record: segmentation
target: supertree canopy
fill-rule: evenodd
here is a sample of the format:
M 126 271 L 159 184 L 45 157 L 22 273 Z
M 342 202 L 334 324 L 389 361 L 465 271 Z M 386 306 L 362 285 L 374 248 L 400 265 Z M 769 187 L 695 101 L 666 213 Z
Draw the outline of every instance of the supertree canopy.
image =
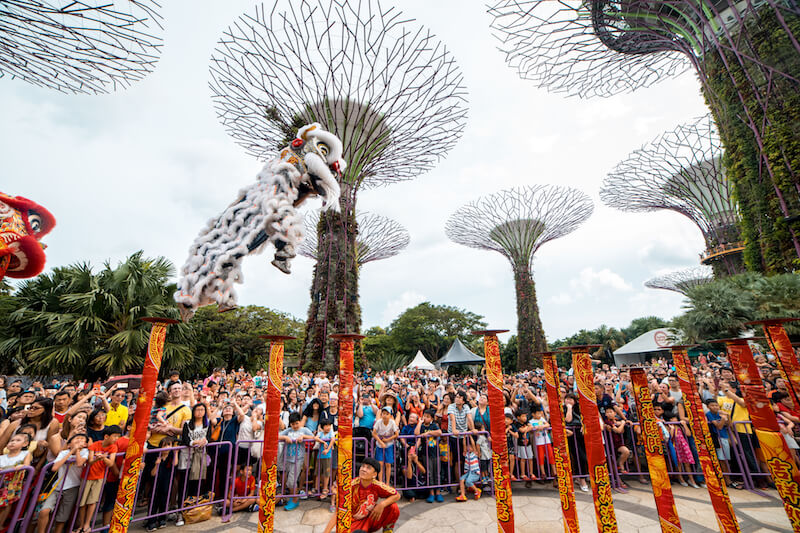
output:
M 743 246 L 738 224 L 739 218 L 735 201 L 721 162 L 723 152 L 717 131 L 710 117 L 704 117 L 694 122 L 680 126 L 657 137 L 654 141 L 635 151 L 612 170 L 606 178 L 600 192 L 601 199 L 609 206 L 626 211 L 643 212 L 664 209 L 673 210 L 691 219 L 702 232 L 707 247 L 701 262 L 714 266 L 717 275 L 731 275 L 743 271 L 742 256 Z
M 318 228 L 318 249 L 325 250 L 315 266 L 311 294 L 326 296 L 311 299 L 304 350 L 301 359 L 307 368 L 335 365 L 336 345 L 327 339 L 330 333 L 358 332 L 361 322 L 358 301 L 358 279 L 356 202 L 358 190 L 413 178 L 428 170 L 452 148 L 462 133 L 466 116 L 466 92 L 459 67 L 443 44 L 429 31 L 405 17 L 398 9 L 381 5 L 377 0 L 281 0 L 240 17 L 225 33 L 212 59 L 212 94 L 222 123 L 249 153 L 265 159 L 290 138 L 298 125 L 316 122 L 342 139 L 347 167 L 341 178 L 340 212 L 323 212 Z
M 385 259 L 397 255 L 408 246 L 410 239 L 408 231 L 400 223 L 386 217 L 366 212 L 359 212 L 356 216 L 358 231 L 356 242 L 356 260 L 359 267 L 369 262 Z M 318 260 L 318 253 L 317 228 L 320 222 L 320 218 L 317 212 L 311 212 L 305 215 L 306 236 L 298 249 L 299 254 L 314 260 Z
M 748 268 L 770 272 L 796 269 L 800 254 L 800 134 L 800 4 L 797 0 L 571 0 L 502 0 L 489 10 L 495 16 L 493 26 L 510 65 L 523 77 L 549 89 L 584 96 L 616 94 L 645 86 L 693 67 L 702 84 L 703 92 L 719 128 L 726 153 L 723 163 L 736 192 L 742 219 L 741 226 L 746 247 L 744 257 Z
M 714 280 L 713 270 L 707 266 L 697 266 L 690 268 L 655 277 L 645 282 L 645 286 L 649 288 L 669 290 L 686 295 L 689 290 L 695 287 L 704 285 Z
M 150 72 L 158 58 L 161 46 L 161 18 L 156 11 L 160 7 L 156 0 L 3 0 L 0 4 L 0 77 L 7 76 L 21 79 L 33 84 L 67 93 L 107 93 L 140 79 Z
M 546 351 L 547 345 L 541 322 L 533 277 L 533 259 L 536 252 L 543 244 L 572 232 L 593 214 L 593 204 L 587 195 L 572 188 L 550 185 L 534 185 L 516 189 L 505 190 L 479 199 L 458 209 L 446 222 L 446 234 L 454 242 L 475 248 L 497 251 L 510 260 L 514 274 L 518 320 L 517 330 L 518 350 L 517 369 L 522 370 L 534 368 L 542 364 L 533 354 Z

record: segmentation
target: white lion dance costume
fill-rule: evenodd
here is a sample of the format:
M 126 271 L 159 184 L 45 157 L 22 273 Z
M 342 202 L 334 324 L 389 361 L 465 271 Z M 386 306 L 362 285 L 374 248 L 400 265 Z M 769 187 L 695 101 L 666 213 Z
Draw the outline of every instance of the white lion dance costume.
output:
M 301 128 L 290 145 L 281 151 L 278 157 L 267 163 L 258 176 L 258 181 L 240 191 L 237 199 L 216 219 L 211 219 L 192 245 L 189 258 L 183 268 L 175 298 L 179 305 L 183 319 L 189 320 L 197 308 L 217 302 L 221 311 L 236 307 L 236 294 L 233 288 L 233 283 L 242 283 L 241 262 L 246 255 L 262 252 L 268 242 L 272 242 L 276 250 L 272 264 L 285 273 L 290 274 L 290 260 L 296 256 L 295 249 L 303 237 L 303 219 L 295 210 L 308 196 L 319 195 L 323 200 L 323 209 L 339 210 L 340 187 L 337 180 L 347 165 L 342 158 L 343 145 L 335 135 L 322 129 L 318 122 Z

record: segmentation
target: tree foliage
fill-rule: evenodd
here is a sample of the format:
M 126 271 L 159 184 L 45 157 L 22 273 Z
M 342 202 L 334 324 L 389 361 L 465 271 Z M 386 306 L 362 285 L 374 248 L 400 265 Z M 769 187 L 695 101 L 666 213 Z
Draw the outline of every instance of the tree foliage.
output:
M 36 375 L 72 374 L 78 377 L 92 377 L 141 372 L 151 327 L 140 318 L 151 316 L 177 318 L 179 313 L 172 297 L 176 289 L 170 279 L 175 274 L 171 263 L 163 257 L 150 259 L 137 252 L 116 266 L 106 263 L 97 271 L 85 263 L 56 268 L 51 272 L 26 281 L 11 295 L 0 292 L 0 371 L 7 373 L 17 372 Z M 287 356 L 299 354 L 302 343 L 304 323 L 287 314 L 257 306 L 245 306 L 222 314 L 213 306 L 201 308 L 189 324 L 178 323 L 168 328 L 162 370 L 179 369 L 186 375 L 204 375 L 215 366 L 256 368 L 262 368 L 266 365 L 267 342 L 258 335 L 271 334 L 297 336 L 298 340 L 286 342 Z
M 721 338 L 737 337 L 748 329 L 745 323 L 754 320 L 788 317 L 800 317 L 800 276 L 796 274 L 784 274 L 767 277 L 756 273 L 748 273 L 721 279 L 711 283 L 690 289 L 687 294 L 686 313 L 673 320 L 673 326 L 683 332 L 683 341 L 689 343 L 698 343 Z M 798 332 L 797 326 L 787 325 L 789 332 Z
M 140 318 L 151 316 L 177 318 L 177 309 L 172 298 L 176 286 L 168 281 L 174 272 L 171 264 L 164 258 L 149 259 L 137 252 L 115 267 L 107 263 L 95 274 L 89 264 L 83 263 L 60 268 L 25 282 L 14 295 L 16 309 L 12 312 L 0 339 L 0 356 L 7 358 L 20 370 L 30 374 L 71 373 L 78 376 L 109 375 L 141 370 L 151 326 Z M 191 360 L 191 329 L 183 323 L 169 328 L 164 354 L 164 365 L 182 367 Z
M 593 330 L 582 329 L 577 333 L 565 338 L 557 340 L 551 343 L 551 350 L 566 346 L 593 344 L 598 344 L 602 346 L 594 354 L 607 362 L 611 362 L 609 354 L 642 334 L 653 329 L 666 327 L 670 324 L 663 319 L 653 316 L 635 318 L 627 327 L 620 329 L 608 326 L 604 324 Z M 560 364 L 571 365 L 567 357 L 559 355 L 558 360 Z
M 433 362 L 442 357 L 457 338 L 478 354 L 482 354 L 482 342 L 480 337 L 470 334 L 475 330 L 484 329 L 486 324 L 480 315 L 454 307 L 441 305 L 434 305 L 429 302 L 424 302 L 403 312 L 390 326 L 387 330 L 377 327 L 372 328 L 366 332 L 366 337 L 363 342 L 367 363 L 374 368 L 383 361 L 401 362 L 401 367 L 412 360 L 417 350 L 421 350 L 426 357 Z
M 268 341 L 261 339 L 259 335 L 282 335 L 298 337 L 285 342 L 285 356 L 297 356 L 302 346 L 304 331 L 304 323 L 288 314 L 254 305 L 236 308 L 220 314 L 215 305 L 201 308 L 190 322 L 194 335 L 194 360 L 190 366 L 190 372 L 203 373 L 214 367 L 238 368 L 243 367 L 250 372 L 268 366 Z

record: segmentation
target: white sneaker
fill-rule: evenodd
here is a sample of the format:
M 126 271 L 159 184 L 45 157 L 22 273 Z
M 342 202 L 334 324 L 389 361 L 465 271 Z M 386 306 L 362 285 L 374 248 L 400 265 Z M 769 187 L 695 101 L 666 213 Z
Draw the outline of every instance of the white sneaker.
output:
M 185 523 L 183 518 L 182 515 L 179 515 L 178 519 L 176 521 L 175 525 L 178 526 L 183 526 Z
M 308 496 L 304 490 L 301 490 L 299 493 L 299 497 L 301 500 L 305 500 L 308 499 Z

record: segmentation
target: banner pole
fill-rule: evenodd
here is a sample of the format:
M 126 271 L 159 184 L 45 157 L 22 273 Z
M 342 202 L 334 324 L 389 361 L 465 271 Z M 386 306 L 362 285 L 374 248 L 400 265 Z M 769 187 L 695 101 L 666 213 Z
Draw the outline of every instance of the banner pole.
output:
M 794 533 L 800 533 L 800 471 L 781 432 L 775 415 L 766 396 L 764 387 L 748 341 L 753 339 L 725 339 L 711 342 L 724 342 L 729 360 L 736 374 L 751 421 L 756 436 L 778 492 L 782 500 Z
M 800 321 L 798 318 L 782 318 L 749 322 L 745 325 L 761 325 L 771 349 L 776 354 L 775 361 L 776 365 L 787 385 L 795 409 L 800 409 L 800 365 L 787 333 L 783 324 L 790 322 Z
M 717 524 L 721 533 L 737 533 L 741 531 L 733 507 L 717 457 L 717 452 L 705 419 L 703 404 L 697 391 L 697 385 L 687 349 L 694 345 L 685 346 L 671 346 L 672 359 L 684 399 L 684 410 L 693 434 L 698 456 L 714 511 L 717 516 Z
M 593 374 L 589 350 L 602 347 L 599 345 L 581 345 L 560 348 L 564 351 L 571 351 L 573 358 L 573 369 L 579 393 L 579 401 L 585 429 L 584 437 L 585 441 L 590 480 L 593 492 L 597 526 L 599 533 L 618 533 L 618 527 L 614 508 L 607 462 L 599 413 L 594 386 Z
M 136 402 L 136 409 L 130 431 L 130 441 L 126 453 L 121 473 L 118 491 L 111 521 L 109 527 L 109 533 L 122 533 L 127 531 L 134 509 L 137 486 L 141 471 L 141 465 L 152 404 L 162 360 L 165 341 L 168 326 L 179 322 L 173 319 L 157 317 L 147 317 L 140 320 L 152 323 L 139 392 Z
M 337 445 L 337 522 L 336 533 L 351 533 L 352 519 L 352 469 L 353 445 L 352 441 L 353 417 L 353 383 L 354 361 L 354 341 L 365 337 L 357 334 L 334 334 L 329 336 L 338 341 L 340 358 L 339 373 L 339 411 Z
M 502 533 L 514 533 L 514 516 L 505 425 L 503 386 L 503 375 L 497 334 L 506 332 L 509 330 L 481 330 L 471 332 L 475 335 L 482 335 L 484 342 L 485 364 L 486 370 L 492 444 L 492 460 L 498 531 Z
M 659 522 L 663 533 L 669 533 L 682 531 L 667 470 L 664 453 L 664 447 L 661 432 L 656 419 L 646 374 L 644 368 L 632 368 L 630 372 L 641 435 L 651 481 L 651 485 L 659 517 Z
M 575 498 L 571 464 L 562 409 L 560 394 L 559 374 L 555 352 L 543 352 L 535 355 L 542 355 L 550 418 L 551 431 L 554 450 L 556 474 L 565 528 L 565 533 L 579 533 L 580 529 L 578 519 Z
M 268 367 L 267 394 L 265 409 L 265 415 L 260 478 L 259 501 L 259 514 L 258 533 L 270 533 L 274 532 L 274 526 L 277 486 L 277 459 L 280 418 L 280 407 L 283 376 L 284 344 L 286 340 L 292 340 L 297 337 L 277 335 L 261 335 L 260 338 L 268 340 L 270 344 Z

